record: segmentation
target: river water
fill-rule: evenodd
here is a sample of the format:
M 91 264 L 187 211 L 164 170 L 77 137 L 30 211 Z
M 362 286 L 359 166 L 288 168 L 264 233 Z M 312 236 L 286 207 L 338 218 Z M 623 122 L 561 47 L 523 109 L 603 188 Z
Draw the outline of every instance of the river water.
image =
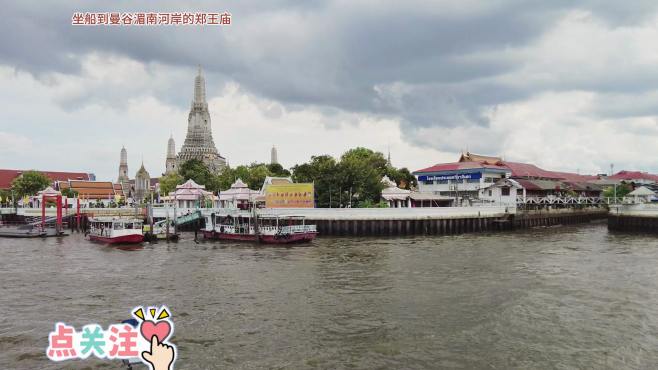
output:
M 45 357 L 48 335 L 57 320 L 79 327 L 96 321 L 104 326 L 126 319 L 134 306 L 168 304 L 177 329 L 172 341 L 178 345 L 177 369 L 415 369 L 453 368 L 476 369 L 590 368 L 635 369 L 658 367 L 658 237 L 610 233 L 603 224 L 550 228 L 494 234 L 400 238 L 320 238 L 310 245 L 288 248 L 216 242 L 195 243 L 188 234 L 179 243 L 148 245 L 136 250 L 124 250 L 87 242 L 78 233 L 64 238 L 21 240 L 0 238 L 0 369 L 122 368 L 116 361 L 85 360 L 51 363 Z

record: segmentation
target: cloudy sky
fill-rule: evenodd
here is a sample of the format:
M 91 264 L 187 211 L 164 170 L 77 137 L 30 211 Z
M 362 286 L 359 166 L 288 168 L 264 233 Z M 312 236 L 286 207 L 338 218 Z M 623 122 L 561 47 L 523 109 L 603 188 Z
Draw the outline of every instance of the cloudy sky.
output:
M 184 140 L 197 63 L 204 67 L 215 143 L 232 166 L 257 161 L 268 161 L 271 145 L 278 146 L 280 163 L 288 167 L 320 154 L 339 155 L 350 147 L 361 146 L 384 152 L 390 149 L 394 165 L 414 170 L 439 162 L 455 160 L 461 150 L 504 157 L 509 160 L 532 162 L 546 168 L 584 173 L 608 172 L 610 167 L 658 172 L 658 1 L 562 1 L 470 1 L 228 1 L 224 2 L 132 1 L 15 1 L 4 2 L 0 27 L 0 168 L 88 171 L 103 179 L 117 178 L 120 146 L 127 147 L 131 174 L 137 170 L 142 160 L 152 176 L 163 173 L 167 140 L 172 133 L 179 148 Z M 229 27 L 72 27 L 70 18 L 75 11 L 232 12 L 233 24 Z

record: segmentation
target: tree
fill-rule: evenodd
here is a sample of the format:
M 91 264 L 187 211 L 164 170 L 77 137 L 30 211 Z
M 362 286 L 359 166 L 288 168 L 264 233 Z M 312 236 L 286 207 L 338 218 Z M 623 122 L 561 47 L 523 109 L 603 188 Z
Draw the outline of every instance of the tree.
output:
M 384 186 L 380 181 L 385 174 L 403 189 L 411 189 L 417 187 L 417 180 L 406 167 L 398 169 L 388 165 L 382 153 L 359 147 L 345 152 L 338 161 L 329 155 L 313 156 L 309 162 L 297 165 L 292 168 L 294 182 L 315 182 L 316 203 L 318 207 L 343 207 L 349 204 L 358 207 L 384 207 L 387 205 L 380 202 L 381 192 Z
M 12 189 L 17 197 L 22 197 L 26 195 L 35 195 L 39 191 L 43 190 L 51 184 L 51 180 L 41 172 L 31 170 L 23 173 L 23 174 L 12 181 Z
M 291 172 L 288 170 L 282 167 L 282 165 L 278 163 L 272 163 L 267 165 L 266 165 L 269 171 L 270 175 L 270 176 L 281 177 L 287 177 L 291 176 Z
M 191 179 L 198 184 L 205 185 L 207 191 L 214 191 L 218 190 L 218 184 L 216 176 L 213 174 L 203 162 L 197 159 L 190 159 L 182 164 L 179 168 L 179 174 L 184 181 Z
M 622 183 L 616 186 L 616 191 L 614 186 L 611 186 L 604 190 L 603 195 L 603 197 L 608 198 L 618 197 L 623 197 L 625 196 L 632 191 L 632 187 L 630 184 Z
M 385 173 L 387 168 L 387 162 L 382 153 L 373 151 L 366 148 L 358 147 L 348 151 L 341 156 L 339 171 L 342 175 L 342 187 L 347 190 L 349 189 L 348 196 L 352 197 L 347 203 L 352 205 L 352 201 L 361 201 L 370 200 L 375 202 L 379 200 L 383 186 L 381 179 Z
M 160 194 L 163 196 L 167 196 L 171 192 L 175 190 L 177 185 L 182 184 L 184 181 L 183 177 L 179 174 L 175 172 L 172 172 L 161 177 L 159 181 L 160 187 Z
M 402 168 L 398 169 L 391 166 L 387 166 L 385 173 L 389 178 L 396 183 L 399 188 L 409 190 L 417 188 L 417 180 L 415 176 L 411 174 L 407 168 Z
M 296 182 L 313 182 L 315 187 L 316 201 L 318 207 L 339 207 L 341 183 L 341 176 L 338 172 L 338 164 L 334 158 L 328 155 L 323 155 L 319 156 L 312 156 L 310 162 L 298 165 L 292 168 L 293 174 L 293 180 Z
M 279 164 L 267 164 L 255 162 L 247 166 L 245 165 L 241 165 L 233 169 L 227 167 L 217 178 L 217 182 L 219 189 L 224 190 L 228 189 L 238 178 L 245 182 L 250 189 L 257 190 L 261 188 L 267 176 L 284 177 L 290 177 L 290 171 L 284 168 Z
M 249 175 L 247 179 L 242 179 L 246 181 L 249 188 L 254 189 L 260 189 L 262 186 L 266 177 L 274 175 L 270 171 L 267 165 L 255 163 L 251 163 L 249 170 Z

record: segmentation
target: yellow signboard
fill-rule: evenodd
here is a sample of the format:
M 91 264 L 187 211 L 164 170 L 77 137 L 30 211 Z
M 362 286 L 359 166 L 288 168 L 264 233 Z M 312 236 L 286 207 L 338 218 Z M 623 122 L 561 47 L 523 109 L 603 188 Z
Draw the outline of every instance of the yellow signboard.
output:
M 298 183 L 292 184 L 288 183 L 286 184 L 267 185 L 265 192 L 267 208 L 314 208 L 314 185 L 311 183 Z

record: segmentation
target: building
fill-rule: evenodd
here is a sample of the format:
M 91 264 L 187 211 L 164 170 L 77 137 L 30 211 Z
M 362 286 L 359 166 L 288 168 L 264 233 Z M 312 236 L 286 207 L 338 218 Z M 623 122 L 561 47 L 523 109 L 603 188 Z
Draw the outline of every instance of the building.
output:
M 168 142 L 166 159 L 165 168 L 165 175 L 168 174 L 175 173 L 178 169 L 176 165 L 176 157 L 175 142 L 172 134 L 169 139 Z
M 658 183 L 658 175 L 652 174 L 646 172 L 636 171 L 628 171 L 624 170 L 608 177 L 608 179 L 623 181 L 627 183 L 632 183 L 641 185 L 645 185 L 654 184 Z
M 271 150 L 271 159 L 270 163 L 273 164 L 278 164 L 278 155 L 277 150 L 275 146 L 273 146 Z
M 121 196 L 123 193 L 120 182 L 115 184 L 109 181 L 93 181 L 69 180 L 57 182 L 56 188 L 60 191 L 68 189 L 75 191 L 80 199 L 82 204 L 102 202 L 105 205 L 118 200 L 117 195 Z
M 391 180 L 385 175 L 381 181 L 385 188 L 382 191 L 382 197 L 388 204 L 390 208 L 406 208 L 411 207 L 410 190 L 403 189 L 399 188 L 395 182 Z
M 432 206 L 458 205 L 480 199 L 485 194 L 485 190 L 501 179 L 509 177 L 512 172 L 501 163 L 489 164 L 489 162 L 461 161 L 463 162 L 445 163 L 439 164 L 413 172 L 418 181 L 418 201 L 426 201 Z M 419 206 L 424 206 L 422 202 Z M 449 201 L 451 198 L 454 202 Z
M 192 208 L 209 206 L 210 207 L 215 207 L 217 202 L 215 201 L 217 200 L 213 193 L 205 190 L 205 185 L 200 185 L 196 183 L 191 179 L 190 179 L 183 184 L 177 186 L 175 191 L 171 192 L 168 196 L 162 198 L 169 203 L 174 203 L 177 208 Z
M 51 180 L 54 184 L 59 181 L 78 180 L 83 180 L 88 181 L 92 179 L 93 174 L 78 172 L 69 172 L 47 171 L 36 171 L 43 174 Z M 13 181 L 24 173 L 30 171 L 27 170 L 0 169 L 0 189 L 6 190 L 11 189 Z
M 200 66 L 195 80 L 194 91 L 194 99 L 191 104 L 191 108 L 189 113 L 187 134 L 183 145 L 177 157 L 176 163 L 176 167 L 180 167 L 181 164 L 191 159 L 196 159 L 201 160 L 212 172 L 220 172 L 226 165 L 226 159 L 219 154 L 214 142 L 212 134 L 211 120 L 206 99 L 205 81 Z
M 413 172 L 419 183 L 417 192 L 411 192 L 409 196 L 412 201 L 412 206 L 426 207 L 428 203 L 423 201 L 432 199 L 428 206 L 444 205 L 455 206 L 484 202 L 512 204 L 520 199 L 561 196 L 600 197 L 603 187 L 596 182 L 601 180 L 596 176 L 545 170 L 532 164 L 506 161 L 499 157 L 479 155 L 468 152 L 461 154 L 457 162 L 439 164 Z M 446 202 L 446 198 L 453 201 Z
M 249 209 L 249 205 L 256 204 L 261 197 L 259 191 L 250 189 L 248 187 L 239 177 L 231 186 L 228 190 L 220 192 L 219 196 L 220 208 L 228 208 Z
M 141 167 L 137 172 L 135 176 L 134 189 L 134 199 L 137 201 L 143 201 L 149 194 L 151 190 L 151 179 L 149 174 L 142 163 Z
M 128 170 L 127 157 L 127 152 L 125 148 L 126 147 L 122 147 L 120 154 L 120 158 L 119 173 L 118 177 L 117 182 L 122 184 L 126 187 L 129 182 Z

